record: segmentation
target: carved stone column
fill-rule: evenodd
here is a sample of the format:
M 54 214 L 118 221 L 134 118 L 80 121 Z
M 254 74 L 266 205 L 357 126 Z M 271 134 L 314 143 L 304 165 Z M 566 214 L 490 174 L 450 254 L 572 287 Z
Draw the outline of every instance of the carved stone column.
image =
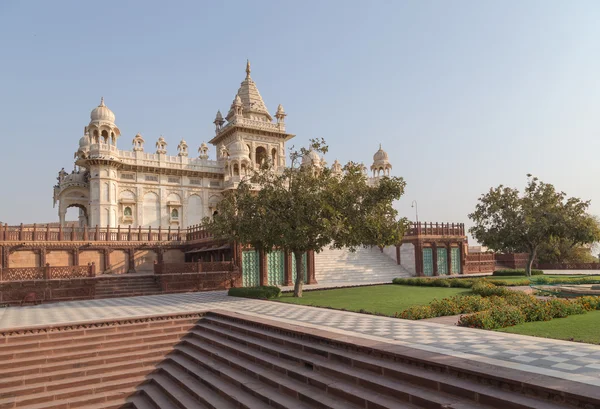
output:
M 45 248 L 41 248 L 37 250 L 37 251 L 39 255 L 39 267 L 45 267 L 46 265 L 46 250 Z
M 111 271 L 110 254 L 112 251 L 112 249 L 106 248 L 103 250 L 104 266 L 104 271 L 101 273 L 110 273 Z
M 135 250 L 134 248 L 130 248 L 129 250 L 128 248 L 128 273 L 134 273 L 136 272 L 135 267 Z
M 423 265 L 423 254 L 422 243 L 418 240 L 414 243 L 415 261 L 415 268 L 416 276 L 420 276 L 418 277 L 424 276 Z
M 73 266 L 78 266 L 79 264 L 79 259 L 80 251 L 77 247 L 72 250 L 72 258 Z

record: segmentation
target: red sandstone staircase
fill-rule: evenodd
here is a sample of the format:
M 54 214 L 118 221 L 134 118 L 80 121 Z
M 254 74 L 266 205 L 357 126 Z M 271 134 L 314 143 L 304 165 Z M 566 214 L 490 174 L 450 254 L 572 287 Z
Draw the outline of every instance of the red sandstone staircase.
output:
M 138 409 L 211 408 L 215 409 L 312 408 L 344 409 L 423 408 L 487 409 L 494 408 L 520 409 L 529 408 L 563 409 L 569 407 L 551 400 L 567 398 L 563 395 L 544 390 L 540 393 L 545 399 L 524 395 L 523 391 L 534 392 L 519 380 L 501 379 L 502 375 L 470 373 L 462 368 L 436 367 L 408 357 L 397 359 L 342 342 L 326 340 L 314 330 L 300 331 L 284 324 L 284 328 L 277 328 L 275 323 L 265 324 L 265 320 L 244 320 L 230 313 L 209 313 L 182 340 L 130 399 L 127 407 Z M 590 408 L 600 407 L 593 404 Z
M 29 409 L 48 408 L 58 409 L 71 408 L 120 408 L 125 400 L 165 356 L 195 324 L 199 318 L 198 313 L 168 317 L 124 320 L 100 324 L 75 325 L 57 330 L 28 331 L 22 335 L 9 334 L 0 338 L 0 408 L 25 408 Z
M 96 284 L 95 299 L 104 298 L 124 297 L 159 294 L 162 293 L 156 277 L 152 275 L 132 276 L 125 275 L 120 277 L 106 277 L 98 278 Z
M 385 408 L 484 409 L 498 408 L 515 409 L 539 408 L 556 409 L 573 408 L 600 409 L 600 388 L 439 355 L 406 347 L 373 341 L 227 312 L 210 312 L 205 315 L 191 314 L 131 319 L 93 324 L 75 324 L 62 327 L 8 331 L 0 336 L 0 408 L 51 409 L 91 408 L 168 409 L 252 409 L 275 408 L 381 409 Z

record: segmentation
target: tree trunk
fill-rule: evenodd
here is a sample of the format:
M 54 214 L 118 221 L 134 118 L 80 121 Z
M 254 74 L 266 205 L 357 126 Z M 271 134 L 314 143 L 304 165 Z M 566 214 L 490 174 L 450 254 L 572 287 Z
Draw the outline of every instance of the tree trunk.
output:
M 527 264 L 526 267 L 526 275 L 527 277 L 531 277 L 531 272 L 534 260 L 535 260 L 536 254 L 536 248 L 534 248 L 534 249 L 530 251 Z
M 305 273 L 303 267 L 303 254 L 298 251 L 294 251 L 295 260 L 296 266 L 296 279 L 294 289 L 294 297 L 302 297 L 303 284 L 304 280 L 304 275 Z

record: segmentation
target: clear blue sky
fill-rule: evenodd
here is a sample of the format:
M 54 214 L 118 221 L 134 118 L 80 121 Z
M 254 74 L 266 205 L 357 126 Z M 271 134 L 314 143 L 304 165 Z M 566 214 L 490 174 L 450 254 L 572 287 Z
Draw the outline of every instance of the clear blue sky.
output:
M 193 152 L 214 134 L 212 121 L 218 108 L 226 112 L 244 75 L 246 57 L 251 60 L 253 77 L 271 113 L 282 102 L 287 112 L 288 130 L 298 136 L 292 142 L 300 146 L 313 137 L 324 137 L 331 147 L 327 162 L 357 160 L 369 166 L 380 142 L 389 154 L 395 175 L 404 177 L 408 184 L 406 194 L 397 205 L 402 214 L 414 218 L 411 200 L 417 200 L 420 220 L 465 222 L 479 195 L 499 183 L 523 188 L 529 172 L 573 195 L 592 200 L 592 213 L 600 214 L 600 3 L 596 1 L 347 1 L 175 1 L 28 1 L 0 0 L 0 94 L 2 198 L 0 202 L 0 221 L 11 223 L 58 221 L 57 210 L 52 208 L 52 187 L 60 167 L 70 170 L 79 138 L 101 96 L 115 113 L 122 134 L 118 147 L 131 150 L 131 139 L 141 131 L 150 150 L 161 133 L 166 138 L 172 155 L 183 136 Z

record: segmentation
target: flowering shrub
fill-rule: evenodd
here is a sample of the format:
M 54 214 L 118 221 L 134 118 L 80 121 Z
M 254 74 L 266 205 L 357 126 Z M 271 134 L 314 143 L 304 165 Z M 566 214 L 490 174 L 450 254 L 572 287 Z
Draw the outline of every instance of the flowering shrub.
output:
M 486 329 L 491 330 L 519 324 L 525 322 L 525 316 L 516 306 L 506 305 L 502 307 L 498 307 L 468 315 L 461 316 L 458 323 L 459 326 L 474 328 Z
M 499 287 L 486 281 L 482 280 L 473 284 L 472 289 L 473 293 L 480 295 L 485 297 L 495 295 L 499 296 L 503 296 L 513 292 L 503 287 Z
M 577 302 L 582 306 L 584 310 L 589 311 L 596 310 L 600 310 L 600 297 L 594 296 L 584 296 L 576 299 Z
M 433 313 L 432 309 L 428 304 L 423 306 L 413 306 L 403 311 L 399 314 L 396 314 L 396 317 L 404 319 L 417 320 L 431 318 L 436 317 Z

